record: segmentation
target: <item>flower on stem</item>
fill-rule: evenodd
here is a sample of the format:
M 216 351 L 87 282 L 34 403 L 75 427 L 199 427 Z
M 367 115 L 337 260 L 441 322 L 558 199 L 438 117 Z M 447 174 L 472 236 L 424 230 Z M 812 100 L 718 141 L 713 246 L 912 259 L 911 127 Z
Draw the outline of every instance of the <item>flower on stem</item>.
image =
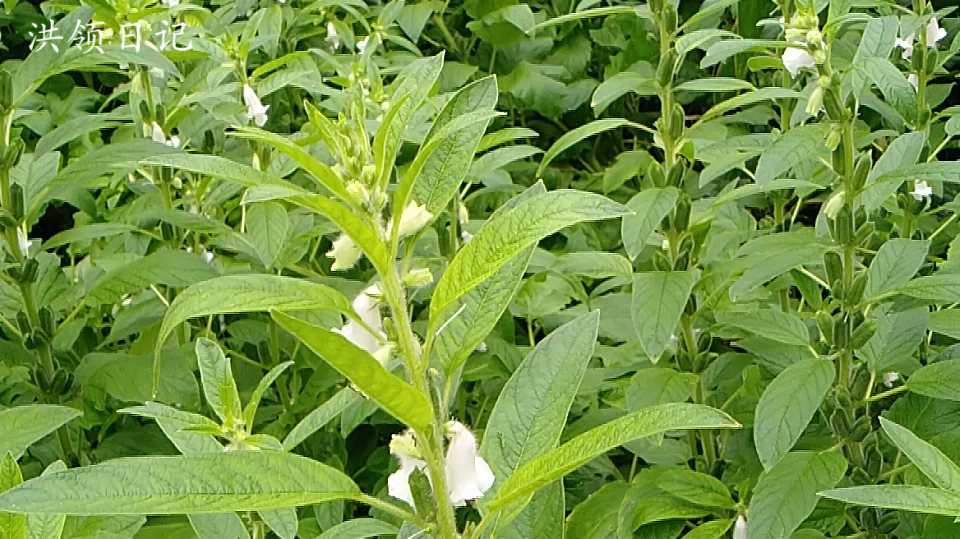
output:
M 341 328 L 332 330 L 341 335 L 355 345 L 369 353 L 383 365 L 388 361 L 392 352 L 392 347 L 389 343 L 380 344 L 387 339 L 383 329 L 383 322 L 380 310 L 382 292 L 378 284 L 373 284 L 362 291 L 354 300 L 352 304 L 353 309 L 359 317 L 375 334 L 355 320 L 351 319 Z
M 925 198 L 929 198 L 933 193 L 932 188 L 928 185 L 926 181 L 920 180 L 914 182 L 914 189 L 911 193 L 915 200 L 921 201 Z
M 397 457 L 400 465 L 399 469 L 388 477 L 388 495 L 406 502 L 409 506 L 414 506 L 414 502 L 411 489 L 409 485 L 409 477 L 415 469 L 423 470 L 426 466 L 426 462 L 422 460 L 412 432 L 409 430 L 401 434 L 393 436 L 390 443 L 390 453 Z
M 888 388 L 892 388 L 894 383 L 900 379 L 900 376 L 898 372 L 891 371 L 883 374 L 882 382 L 884 386 Z
M 816 62 L 814 56 L 805 49 L 796 47 L 787 47 L 784 52 L 781 58 L 785 67 L 792 77 L 796 77 L 800 69 L 807 68 L 812 69 L 816 69 Z
M 931 18 L 925 28 L 925 37 L 928 48 L 935 48 L 937 43 L 947 36 L 947 32 L 940 27 L 936 18 Z M 912 57 L 915 46 L 916 36 L 915 32 L 901 38 L 895 39 L 895 46 L 903 48 L 902 57 L 905 61 Z
M 267 111 L 270 105 L 264 106 L 254 91 L 249 84 L 245 84 L 243 88 L 243 99 L 247 109 L 246 113 L 248 120 L 254 121 L 255 125 L 259 127 L 263 127 L 267 120 Z
M 450 499 L 454 506 L 464 506 L 466 501 L 480 498 L 493 485 L 495 478 L 488 464 L 477 453 L 476 440 L 473 434 L 461 423 L 457 421 L 451 421 L 446 424 L 446 429 L 449 441 L 445 462 L 445 473 Z
M 330 44 L 333 50 L 335 51 L 340 48 L 341 41 L 340 37 L 337 31 L 336 27 L 332 21 L 329 21 L 326 26 L 327 34 L 325 41 Z
M 24 229 L 18 226 L 17 229 L 17 233 L 18 247 L 22 257 L 24 258 L 28 257 L 30 245 L 30 242 Z
M 159 143 L 164 144 L 173 148 L 180 148 L 180 141 L 178 137 L 172 134 L 169 139 L 167 139 L 163 130 L 157 122 L 153 122 L 151 128 L 152 129 L 151 136 L 152 140 Z
M 326 253 L 326 256 L 335 260 L 331 268 L 334 271 L 339 271 L 349 269 L 354 266 L 359 259 L 362 253 L 360 246 L 345 234 L 341 234 L 341 236 L 334 241 L 331 250 Z
M 912 73 L 908 75 L 907 80 L 914 88 L 917 91 L 919 91 L 919 81 L 918 76 L 916 73 Z
M 162 4 L 168 7 L 174 7 L 179 5 L 180 4 L 180 0 L 161 0 Z
M 358 51 L 362 54 L 364 52 L 370 41 L 370 36 L 368 36 L 356 43 L 356 47 Z
M 738 516 L 734 528 L 733 539 L 747 539 L 747 522 L 744 516 L 742 514 Z
M 425 206 L 422 206 L 411 200 L 403 210 L 400 217 L 399 228 L 399 237 L 402 238 L 416 233 L 429 223 L 433 219 L 433 215 L 427 211 Z M 392 217 L 387 227 L 388 234 L 392 230 L 393 222 Z

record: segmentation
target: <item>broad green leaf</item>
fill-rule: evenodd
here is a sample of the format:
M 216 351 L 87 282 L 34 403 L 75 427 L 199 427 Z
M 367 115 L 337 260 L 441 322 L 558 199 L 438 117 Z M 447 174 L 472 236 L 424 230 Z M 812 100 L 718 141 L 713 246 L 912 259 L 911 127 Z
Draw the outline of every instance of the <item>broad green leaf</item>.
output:
M 914 372 L 907 381 L 907 387 L 910 391 L 930 397 L 954 401 L 960 401 L 960 361 L 954 360 L 943 360 L 928 365 Z M 956 490 L 960 491 L 960 486 Z
M 727 487 L 720 481 L 712 476 L 691 470 L 677 469 L 671 469 L 662 473 L 658 478 L 656 483 L 659 488 L 672 495 L 694 504 L 710 507 L 717 507 L 725 509 L 733 509 L 735 504 Z
M 140 230 L 132 225 L 117 223 L 95 223 L 93 224 L 80 226 L 66 230 L 57 234 L 45 241 L 42 247 L 45 250 L 54 248 L 76 242 L 81 242 L 104 237 L 108 237 L 125 233 Z
M 288 368 L 295 363 L 292 361 L 288 361 L 275 366 L 266 374 L 261 379 L 243 410 L 243 420 L 245 425 L 252 426 L 254 421 L 259 404 L 264 394 L 278 377 Z
M 0 461 L 0 493 L 20 485 L 23 481 L 22 473 L 16 459 L 7 451 Z M 20 514 L 0 512 L 0 533 L 2 533 L 4 539 L 26 539 L 26 520 L 24 516 Z
M 599 311 L 595 311 L 581 316 L 553 331 L 530 352 L 504 386 L 490 415 L 479 451 L 490 467 L 500 484 L 521 466 L 555 448 L 560 439 L 569 410 L 582 380 L 595 345 L 599 321 Z M 495 521 L 491 528 L 497 536 L 516 537 L 518 531 L 512 523 L 500 527 Z M 563 520 L 562 510 L 554 518 Z M 497 482 L 489 495 L 493 495 L 498 487 Z
M 328 529 L 316 539 L 363 539 L 373 537 L 388 535 L 396 535 L 399 530 L 395 525 L 379 520 L 371 518 L 356 518 L 336 525 Z
M 885 57 L 869 57 L 863 59 L 855 67 L 862 69 L 879 89 L 883 96 L 885 101 L 894 107 L 897 111 L 906 121 L 911 122 L 917 118 L 917 99 L 916 92 L 899 69 L 895 66 Z
M 632 265 L 628 259 L 617 253 L 597 251 L 583 251 L 566 253 L 558 257 L 555 264 L 549 269 L 561 275 L 575 275 L 587 277 L 593 279 L 604 279 L 612 277 L 620 277 L 628 279 L 632 276 Z
M 706 92 L 730 92 L 742 90 L 755 90 L 756 88 L 748 82 L 740 79 L 724 77 L 713 77 L 693 80 L 682 83 L 675 87 L 673 91 Z
M 460 117 L 474 112 L 485 113 L 494 109 L 499 95 L 495 77 L 491 76 L 475 82 L 465 87 L 455 94 L 437 116 L 426 139 L 427 143 L 435 136 L 440 135 L 443 141 L 430 153 L 413 185 L 413 193 L 415 200 L 424 205 L 432 215 L 438 215 L 456 193 L 472 165 L 475 153 L 488 122 L 482 121 L 445 134 L 441 132 L 447 123 L 455 121 Z
M 271 310 L 271 316 L 280 326 L 298 338 L 310 349 L 355 384 L 358 389 L 378 404 L 386 411 L 409 426 L 420 431 L 427 428 L 432 419 L 432 406 L 428 398 L 404 380 L 389 372 L 367 352 L 359 348 L 338 333 L 307 323 L 277 310 Z
M 960 491 L 960 468 L 937 448 L 916 436 L 913 432 L 881 416 L 879 420 L 884 431 L 894 443 L 917 467 L 920 471 L 941 488 L 954 491 Z
M 645 189 L 630 199 L 626 206 L 635 213 L 623 217 L 621 227 L 621 233 L 625 250 L 631 259 L 636 258 L 647 243 L 651 235 L 660 224 L 662 220 L 675 206 L 679 196 L 679 191 L 674 187 Z
M 196 341 L 195 350 L 204 394 L 209 405 L 226 425 L 232 425 L 238 421 L 242 421 L 241 412 L 241 403 L 237 387 L 232 372 L 231 364 L 218 344 L 206 338 L 201 338 Z
M 632 92 L 642 96 L 650 96 L 657 95 L 658 89 L 654 79 L 633 71 L 623 71 L 612 76 L 600 84 L 595 90 L 590 104 L 596 114 L 600 114 L 615 101 L 627 93 Z
M 956 339 L 960 339 L 960 310 L 952 308 L 933 311 L 930 313 L 929 326 L 928 330 Z
M 212 265 L 208 264 L 198 255 L 182 251 L 162 250 L 136 260 L 106 273 L 100 277 L 86 295 L 86 301 L 91 305 L 115 303 L 119 301 L 124 295 L 140 291 L 153 285 L 162 285 L 174 287 L 184 287 L 216 277 L 218 272 Z
M 764 391 L 757 405 L 754 432 L 754 438 L 758 456 L 765 469 L 770 470 L 790 451 L 810 422 L 833 383 L 835 376 L 835 367 L 831 361 L 817 359 L 810 359 L 793 364 L 778 375 Z
M 947 162 L 939 161 L 929 161 L 898 168 L 877 178 L 877 182 L 892 182 L 896 185 L 904 181 L 915 181 L 960 183 L 960 163 L 952 161 Z
M 503 508 L 510 504 L 524 500 L 540 488 L 576 469 L 595 457 L 632 440 L 672 430 L 734 428 L 740 425 L 721 411 L 703 405 L 675 403 L 646 408 L 606 423 L 574 438 L 561 446 L 521 466 L 502 484 L 490 506 L 494 510 Z
M 430 306 L 430 328 L 436 328 L 438 319 L 449 305 L 497 272 L 503 265 L 542 238 L 578 222 L 599 220 L 621 216 L 630 212 L 625 207 L 599 195 L 572 190 L 561 189 L 529 197 L 488 222 L 469 243 L 458 252 L 435 287 Z
M 111 460 L 96 465 L 73 469 L 33 479 L 0 495 L 0 510 L 21 513 L 59 513 L 74 515 L 221 513 L 231 511 L 259 511 L 313 504 L 336 499 L 351 499 L 361 495 L 358 487 L 344 474 L 324 464 L 293 454 L 274 451 L 234 451 L 217 453 L 176 456 L 131 457 Z
M 251 242 L 256 249 L 264 266 L 269 269 L 273 266 L 281 249 L 286 242 L 290 227 L 290 222 L 286 211 L 282 205 L 276 202 L 252 203 L 247 210 L 245 226 L 247 235 L 251 238 Z
M 730 57 L 740 53 L 751 51 L 762 51 L 768 49 L 774 48 L 778 49 L 787 47 L 787 42 L 758 39 L 730 39 L 715 42 L 706 49 L 705 54 L 700 63 L 700 68 L 704 69 L 723 61 Z
M 734 300 L 770 280 L 802 264 L 820 262 L 827 246 L 818 242 L 811 229 L 803 228 L 789 232 L 769 234 L 750 241 L 740 248 L 740 264 L 746 272 L 730 286 L 729 297 Z
M 546 152 L 537 170 L 536 174 L 537 178 L 542 177 L 543 172 L 546 168 L 559 154 L 585 139 L 603 132 L 619 128 L 630 123 L 628 120 L 620 118 L 595 120 L 582 126 L 576 128 L 561 136 Z
M 810 159 L 815 159 L 818 153 L 826 149 L 823 143 L 827 133 L 824 124 L 811 124 L 794 128 L 788 131 L 762 152 L 757 166 L 755 182 L 759 184 L 769 183 L 792 168 Z
M 938 303 L 952 303 L 960 301 L 960 274 L 947 274 L 941 273 L 914 279 L 901 286 L 897 291 L 908 296 Z
M 269 186 L 284 190 L 291 195 L 296 194 L 305 195 L 309 192 L 293 183 L 276 178 L 256 169 L 219 156 L 195 154 L 174 153 L 170 154 L 153 156 L 140 160 L 141 164 L 148 166 L 159 166 L 175 168 L 226 180 L 250 188 Z
M 318 213 L 328 218 L 341 230 L 351 238 L 362 250 L 376 269 L 383 274 L 387 271 L 387 251 L 385 245 L 381 239 L 381 234 L 367 218 L 360 216 L 345 206 L 329 198 L 319 195 L 309 195 L 293 196 L 286 198 L 291 202 Z
M 454 302 L 459 308 L 455 311 L 460 313 L 446 322 L 445 326 L 436 339 L 436 352 L 447 373 L 453 373 L 483 341 L 493 329 L 521 285 L 523 275 L 534 253 L 534 245 L 508 261 L 492 275 Z M 542 182 L 538 182 L 497 209 L 487 222 L 496 224 L 495 218 L 528 198 L 546 192 Z
M 836 453 L 793 452 L 786 455 L 773 467 L 761 475 L 756 487 L 747 513 L 748 537 L 771 537 L 788 538 L 812 512 L 817 502 L 817 492 L 831 488 L 844 477 L 848 464 L 843 457 Z
M 684 536 L 685 539 L 719 539 L 725 536 L 726 532 L 734 525 L 735 520 L 713 520 L 700 525 L 693 529 Z
M 631 314 L 634 326 L 645 353 L 655 364 L 669 345 L 671 337 L 675 335 L 677 326 L 697 278 L 695 272 L 664 272 L 657 271 L 634 274 L 631 307 Z
M 675 48 L 677 53 L 682 57 L 694 49 L 706 47 L 724 37 L 739 39 L 741 36 L 727 30 L 712 28 L 688 31 L 675 40 Z
M 866 301 L 885 293 L 890 292 L 905 284 L 913 277 L 923 264 L 930 246 L 930 240 L 912 240 L 901 238 L 891 238 L 881 246 L 867 271 L 868 281 L 863 296 Z
M 625 390 L 625 396 L 628 410 L 633 411 L 652 406 L 674 402 L 684 402 L 691 398 L 694 394 L 699 378 L 696 374 L 681 372 L 668 368 L 645 368 L 640 370 L 630 379 L 630 383 Z
M 291 507 L 289 508 L 268 510 L 264 510 L 257 512 L 270 529 L 281 539 L 294 539 L 298 530 L 298 521 L 296 508 Z
M 574 507 L 566 521 L 565 534 L 560 536 L 569 539 L 588 539 L 611 538 L 616 537 L 618 524 L 619 509 L 630 494 L 631 486 L 620 479 L 606 483 Z
M 760 309 L 751 311 L 717 312 L 717 321 L 781 343 L 807 346 L 810 340 L 809 331 L 805 323 L 795 314 L 777 309 Z
M 60 539 L 63 531 L 66 520 L 66 515 L 60 514 L 31 514 L 26 517 L 27 532 L 26 539 Z M 49 465 L 42 473 L 43 476 L 62 471 L 67 469 L 63 461 L 58 460 Z
M 11 453 L 14 459 L 19 459 L 29 446 L 43 438 L 71 420 L 83 414 L 79 410 L 64 406 L 40 404 L 13 407 L 0 411 L 0 454 Z
M 927 308 L 923 307 L 890 314 L 877 314 L 877 331 L 860 350 L 856 351 L 858 356 L 866 360 L 871 370 L 878 373 L 886 370 L 906 358 L 911 356 L 924 337 L 928 326 L 929 312 Z
M 685 31 L 691 27 L 695 27 L 702 21 L 713 16 L 718 16 L 729 7 L 739 4 L 739 0 L 717 0 L 712 2 L 705 2 L 700 6 L 699 10 L 688 18 L 680 27 L 681 32 Z
M 202 433 L 186 431 L 183 428 L 200 426 L 213 430 L 219 429 L 220 425 L 205 416 L 181 410 L 156 402 L 148 401 L 144 405 L 125 408 L 120 410 L 120 412 L 154 419 L 167 437 L 177 448 L 182 454 L 215 453 L 223 453 L 223 447 L 214 436 Z
M 800 93 L 794 90 L 783 88 L 772 87 L 770 88 L 762 88 L 742 94 L 722 102 L 712 107 L 704 113 L 695 125 L 698 125 L 709 120 L 722 115 L 731 110 L 763 101 L 792 98 L 796 98 L 800 97 Z
M 719 196 L 713 204 L 714 207 L 720 206 L 745 197 L 769 192 L 778 190 L 797 189 L 808 189 L 819 190 L 823 187 L 810 181 L 785 178 L 775 179 L 763 184 L 751 183 L 736 188 Z M 750 154 L 740 154 L 740 157 L 734 156 L 738 164 L 743 162 L 750 158 Z M 704 176 L 701 172 L 701 185 L 705 185 L 703 181 Z M 707 178 L 711 180 L 714 178 Z
M 363 397 L 348 387 L 342 389 L 318 407 L 312 411 L 291 430 L 284 439 L 282 443 L 285 450 L 289 451 L 293 449 L 315 432 L 322 428 L 351 404 L 359 401 Z
M 911 167 L 917 163 L 926 142 L 926 132 L 910 132 L 902 135 L 893 140 L 873 166 L 867 178 L 866 184 L 862 192 L 857 196 L 867 211 L 872 211 L 878 208 L 891 196 L 897 191 L 904 179 L 885 181 L 877 181 L 882 177 L 905 167 Z
M 134 355 L 126 353 L 94 352 L 84 356 L 73 374 L 78 384 L 101 389 L 113 398 L 127 402 L 142 402 L 151 399 L 153 379 L 151 369 L 153 362 L 153 357 L 149 355 Z M 196 363 L 192 350 L 188 352 L 170 348 L 162 352 L 164 361 L 160 365 L 160 382 L 157 388 L 157 399 L 189 409 L 196 409 L 200 404 L 200 394 L 194 371 Z M 157 319 L 152 319 L 150 323 L 155 323 Z
M 553 26 L 583 19 L 608 15 L 623 14 L 634 14 L 638 17 L 650 19 L 652 14 L 648 6 L 644 5 L 637 6 L 618 6 L 587 9 L 581 11 L 577 11 L 546 20 L 528 29 L 527 33 L 532 35 L 541 29 Z
M 843 488 L 828 490 L 819 494 L 824 497 L 837 500 L 851 504 L 955 517 L 960 515 L 960 494 L 948 490 L 912 485 L 870 485 Z

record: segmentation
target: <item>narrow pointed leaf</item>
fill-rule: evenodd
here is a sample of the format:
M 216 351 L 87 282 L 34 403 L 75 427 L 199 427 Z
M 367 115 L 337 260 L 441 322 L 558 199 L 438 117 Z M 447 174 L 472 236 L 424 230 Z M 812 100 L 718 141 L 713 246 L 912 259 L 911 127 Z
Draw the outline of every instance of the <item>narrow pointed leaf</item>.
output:
M 25 406 L 13 407 L 0 411 L 0 455 L 10 452 L 14 459 L 18 459 L 29 446 L 43 438 L 71 420 L 82 415 L 81 411 L 66 406 L 34 404 Z
M 955 517 L 960 515 L 960 494 L 946 490 L 928 487 L 909 485 L 870 485 L 829 490 L 820 493 L 821 496 L 855 505 L 867 506 Z
M 916 436 L 913 432 L 881 416 L 880 422 L 884 431 L 894 443 L 917 467 L 925 475 L 941 488 L 956 492 L 960 491 L 960 468 L 937 448 Z

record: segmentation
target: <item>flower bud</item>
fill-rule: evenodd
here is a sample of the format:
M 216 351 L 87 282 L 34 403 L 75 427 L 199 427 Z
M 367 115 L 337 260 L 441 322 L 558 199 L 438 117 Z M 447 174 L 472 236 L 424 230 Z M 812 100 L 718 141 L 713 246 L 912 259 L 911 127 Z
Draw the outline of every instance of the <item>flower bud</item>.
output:
M 403 285 L 406 287 L 417 288 L 431 284 L 433 281 L 433 277 L 431 271 L 427 268 L 420 268 L 409 271 L 403 278 Z

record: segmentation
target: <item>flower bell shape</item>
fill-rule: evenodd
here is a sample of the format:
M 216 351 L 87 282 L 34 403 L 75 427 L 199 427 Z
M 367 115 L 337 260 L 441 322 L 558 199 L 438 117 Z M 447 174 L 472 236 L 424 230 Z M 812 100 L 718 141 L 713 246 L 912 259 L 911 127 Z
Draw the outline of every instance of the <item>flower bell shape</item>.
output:
M 455 421 L 450 421 L 446 427 L 447 434 L 449 441 L 445 462 L 445 473 L 449 496 L 454 506 L 463 506 L 469 500 L 480 498 L 494 484 L 495 478 L 488 464 L 477 453 L 477 446 L 475 437 L 462 423 Z
M 924 29 L 926 41 L 928 48 L 935 48 L 937 43 L 947 36 L 947 32 L 940 27 L 936 18 L 931 18 Z M 916 36 L 914 32 L 902 38 L 895 39 L 895 46 L 903 48 L 902 57 L 905 61 L 912 57 L 915 46 Z
M 179 148 L 180 144 L 180 141 L 178 137 L 173 135 L 168 139 L 167 139 L 163 130 L 157 122 L 152 122 L 151 131 L 151 138 L 156 142 L 175 148 Z
M 354 266 L 361 256 L 362 252 L 358 244 L 357 244 L 345 234 L 341 234 L 341 236 L 334 241 L 332 245 L 332 249 L 326 253 L 326 256 L 335 260 L 331 267 L 332 271 L 340 271 L 348 269 Z
M 919 81 L 918 76 L 916 73 L 912 73 L 908 75 L 907 80 L 915 90 L 915 91 L 919 91 Z
M 914 198 L 919 201 L 925 198 L 929 198 L 933 193 L 932 188 L 928 185 L 926 181 L 919 180 L 915 182 L 914 190 L 910 193 Z
M 18 247 L 22 257 L 26 258 L 29 254 L 30 242 L 25 232 L 22 227 L 17 227 L 17 233 Z
M 390 356 L 383 349 L 388 346 L 380 344 L 387 339 L 383 331 L 383 322 L 380 310 L 382 292 L 378 284 L 373 284 L 360 293 L 354 300 L 352 304 L 353 309 L 360 318 L 376 334 L 373 334 L 355 320 L 351 320 L 341 328 L 332 330 L 338 333 L 358 347 L 366 351 L 383 364 Z
M 433 219 L 433 215 L 427 211 L 425 206 L 422 206 L 411 200 L 403 210 L 400 217 L 399 228 L 399 237 L 402 238 L 414 234 L 419 231 Z M 388 229 L 392 229 L 392 219 Z
M 267 120 L 267 111 L 270 105 L 264 106 L 254 91 L 249 84 L 245 84 L 243 88 L 243 99 L 247 109 L 246 113 L 248 120 L 253 120 L 258 127 L 263 127 Z
M 414 506 L 414 502 L 411 489 L 409 485 L 409 477 L 415 469 L 424 469 L 427 465 L 420 457 L 412 432 L 408 430 L 402 434 L 393 435 L 390 444 L 390 453 L 397 457 L 400 465 L 399 469 L 388 477 L 388 495 L 406 502 L 409 506 Z
M 898 372 L 891 371 L 883 374 L 882 381 L 883 385 L 888 388 L 892 388 L 895 382 L 896 382 L 901 378 Z
M 328 21 L 326 28 L 327 34 L 325 41 L 330 44 L 333 50 L 335 51 L 340 48 L 341 41 L 340 37 L 337 31 L 336 27 L 332 21 Z
M 368 36 L 356 43 L 356 47 L 358 51 L 362 54 L 368 45 L 370 41 L 370 36 Z
M 804 49 L 796 47 L 787 47 L 784 52 L 781 58 L 785 67 L 792 77 L 796 77 L 800 69 L 807 68 L 812 69 L 816 69 L 816 62 L 814 57 L 811 53 Z
M 747 522 L 744 516 L 742 514 L 738 516 L 734 528 L 733 539 L 747 539 Z

